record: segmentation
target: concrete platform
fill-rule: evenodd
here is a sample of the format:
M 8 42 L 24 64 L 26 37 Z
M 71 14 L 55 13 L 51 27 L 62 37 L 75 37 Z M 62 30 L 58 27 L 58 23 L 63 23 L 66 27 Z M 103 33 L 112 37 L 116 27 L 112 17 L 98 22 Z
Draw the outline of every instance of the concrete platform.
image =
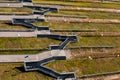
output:
M 16 31 L 12 32 L 11 31 L 1 32 L 0 30 L 0 36 L 1 38 L 8 37 L 37 37 L 38 33 L 39 35 L 43 34 L 41 35 L 46 34 L 50 34 L 50 32 L 51 31 L 47 30 L 35 31 L 37 30 L 28 32 L 27 31 L 25 32 L 26 31 L 22 32 L 18 31 L 14 32 Z
M 66 58 L 68 58 L 72 55 L 71 54 L 69 50 L 50 50 L 52 51 L 47 51 L 40 53 L 32 55 L 30 54 L 16 55 L 0 55 L 0 63 L 7 62 L 18 62 L 31 61 L 36 61 L 41 60 L 54 56 L 66 56 Z M 25 59 L 26 55 L 27 57 L 25 61 Z
M 0 15 L 0 20 L 8 20 L 12 21 L 13 18 L 18 18 L 31 19 L 45 19 L 45 17 L 40 15 Z
M 19 3 L 21 2 L 0 2 L 0 7 L 23 7 L 25 5 L 29 5 L 29 6 L 34 4 L 27 2 L 25 2 L 21 3 L 23 2 Z

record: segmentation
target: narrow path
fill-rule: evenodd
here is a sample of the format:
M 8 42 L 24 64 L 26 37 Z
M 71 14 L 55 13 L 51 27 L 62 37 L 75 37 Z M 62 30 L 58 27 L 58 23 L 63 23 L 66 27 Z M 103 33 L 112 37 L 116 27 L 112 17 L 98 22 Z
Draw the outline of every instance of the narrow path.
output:
M 46 20 L 51 21 L 58 21 L 71 22 L 87 22 L 100 23 L 120 23 L 120 20 L 114 19 L 91 19 L 87 18 L 87 19 L 76 18 L 75 16 L 75 18 L 71 17 L 73 18 L 59 16 L 55 16 L 51 17 L 46 17 Z
M 0 15 L 0 20 L 11 20 L 11 22 L 13 18 L 18 18 L 31 19 L 37 19 L 35 18 L 41 19 L 45 19 L 45 17 L 40 15 Z
M 0 2 L 0 7 L 23 7 L 23 5 L 33 5 L 33 4 L 28 2 L 27 4 L 27 2 L 23 3 L 15 2 Z
M 97 36 L 106 37 L 120 37 L 120 32 L 87 32 L 89 33 L 85 32 L 87 33 L 81 33 L 78 35 L 85 37 L 99 37 Z
M 120 4 L 120 1 L 118 0 L 103 0 L 105 1 L 101 0 L 84 0 L 86 1 L 82 0 L 73 0 L 71 1 L 78 2 L 88 2 L 101 3 L 111 3 Z
M 85 75 L 77 78 L 77 80 L 120 80 L 120 71 L 115 71 L 117 72 L 110 72 L 98 74 Z
M 69 32 L 61 32 L 57 31 L 56 33 L 55 31 L 51 33 L 56 34 L 72 34 L 70 33 L 74 34 L 78 33 L 76 34 L 82 37 L 120 37 L 120 32 L 73 32 L 75 31 L 71 32 L 73 31 Z
M 44 35 L 42 34 L 50 34 L 50 32 L 46 30 L 43 30 L 39 31 L 31 31 L 29 32 L 25 31 L 27 32 L 23 31 L 25 32 L 18 31 L 14 32 L 8 31 L 10 32 L 4 32 L 6 31 L 2 32 L 0 30 L 0 37 L 3 37 L 1 38 L 6 37 L 37 37 L 38 33 L 40 36 L 40 34 Z

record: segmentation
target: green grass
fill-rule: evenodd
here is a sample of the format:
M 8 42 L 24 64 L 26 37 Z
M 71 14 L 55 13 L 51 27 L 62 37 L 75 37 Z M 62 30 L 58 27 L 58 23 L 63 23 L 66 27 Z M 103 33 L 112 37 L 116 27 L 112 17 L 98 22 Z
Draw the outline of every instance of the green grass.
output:
M 32 28 L 26 28 L 25 26 L 19 25 L 13 25 L 11 21 L 0 21 L 1 26 L 0 24 L 0 30 L 28 30 L 29 29 L 30 30 Z M 47 22 L 34 22 L 33 24 L 37 26 L 48 26 L 50 24 Z
M 0 45 L 1 50 L 3 48 L 8 48 L 6 49 L 13 48 L 47 48 L 51 43 L 56 44 L 58 44 L 59 41 L 54 40 L 45 38 L 44 39 L 40 38 L 41 39 L 37 38 L 1 38 L 0 41 L 1 44 Z M 71 43 L 67 46 L 111 46 L 120 47 L 120 42 L 119 44 L 120 38 L 118 37 L 111 37 L 113 38 L 109 37 L 84 37 L 80 38 L 79 36 L 79 42 L 77 43 Z M 43 44 L 44 43 L 46 44 Z
M 48 64 L 45 66 L 51 67 L 51 68 L 56 70 L 60 72 L 76 72 L 77 76 L 79 76 L 89 74 L 104 73 L 104 72 L 119 71 L 120 69 L 120 63 L 119 65 L 120 58 L 103 58 L 99 59 L 92 59 L 94 60 L 86 59 L 75 59 L 63 61 L 56 61 Z
M 59 42 L 57 41 L 52 39 L 42 38 L 0 38 L 0 41 L 1 45 L 0 43 L 0 48 L 44 48 L 48 47 L 51 43 L 57 44 Z M 46 44 L 43 44 L 44 43 Z
M 72 43 L 67 46 L 107 46 L 120 47 L 120 43 L 119 42 L 120 38 L 118 37 L 82 37 L 80 38 L 79 36 L 79 42 L 77 43 L 73 43 L 72 45 Z
M 14 14 L 12 15 L 17 14 L 27 14 L 32 13 L 32 9 L 28 8 L 21 8 L 23 9 L 19 8 L 0 8 L 0 12 L 1 10 L 0 14 Z
M 12 22 L 10 21 L 0 21 L 0 29 L 2 30 L 6 30 L 4 29 L 9 30 L 19 30 L 17 29 L 22 30 L 28 29 L 26 27 L 18 25 L 12 25 Z
M 75 59 L 71 60 L 59 61 L 55 61 L 48 64 L 46 66 L 51 68 L 57 70 L 57 71 L 62 73 L 63 72 L 76 72 L 77 76 L 80 76 L 90 74 L 103 73 L 105 72 L 118 71 L 120 70 L 120 66 L 119 61 L 120 63 L 120 59 L 119 57 L 117 58 L 109 58 L 93 59 L 94 60 L 86 59 Z M 5 64 L 1 63 L 0 66 L 0 79 L 3 80 L 44 80 L 42 79 L 46 80 L 50 80 L 53 78 L 44 75 L 40 73 L 35 71 L 29 72 L 23 72 L 17 68 L 23 67 L 23 64 L 21 63 L 7 63 Z
M 34 25 L 39 26 L 49 26 L 49 22 L 37 22 L 33 23 Z
M 101 48 L 103 49 L 96 49 L 91 48 L 87 49 L 75 49 L 71 50 L 71 52 L 73 56 L 72 57 L 71 55 L 72 59 L 76 59 L 89 58 L 90 55 L 93 59 L 106 58 L 116 58 L 119 54 L 120 56 L 120 53 L 118 52 L 114 52 L 115 48 L 111 49 L 113 50 L 109 49 Z
M 53 79 L 49 77 L 42 74 L 38 72 L 23 72 L 17 68 L 22 67 L 23 67 L 23 64 L 21 63 L 3 63 L 5 64 L 0 64 L 0 80 L 44 80 L 42 79 L 46 80 L 50 80 Z
M 49 24 L 51 29 L 95 29 L 101 32 L 119 32 L 120 30 L 119 24 L 112 24 L 108 23 L 110 24 L 100 23 L 69 23 L 65 22 L 67 23 L 59 22 L 55 22 L 49 21 L 50 23 Z M 62 25 L 61 26 L 61 24 L 62 24 Z

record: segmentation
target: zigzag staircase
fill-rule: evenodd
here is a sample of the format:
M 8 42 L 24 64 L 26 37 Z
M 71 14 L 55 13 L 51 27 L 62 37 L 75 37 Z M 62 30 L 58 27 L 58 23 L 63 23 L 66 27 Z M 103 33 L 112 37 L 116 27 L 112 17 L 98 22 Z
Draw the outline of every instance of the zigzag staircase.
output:
M 66 60 L 66 56 L 53 56 L 39 61 L 35 61 L 31 62 L 33 61 L 28 62 L 30 61 L 26 61 L 25 60 L 24 65 L 26 71 L 31 71 L 36 70 L 44 73 L 53 77 L 57 79 L 62 79 L 63 80 L 68 79 L 72 79 L 70 80 L 76 79 L 75 73 L 74 72 L 66 73 L 62 73 L 56 72 L 56 71 L 44 66 L 46 64 L 53 61 L 58 60 Z

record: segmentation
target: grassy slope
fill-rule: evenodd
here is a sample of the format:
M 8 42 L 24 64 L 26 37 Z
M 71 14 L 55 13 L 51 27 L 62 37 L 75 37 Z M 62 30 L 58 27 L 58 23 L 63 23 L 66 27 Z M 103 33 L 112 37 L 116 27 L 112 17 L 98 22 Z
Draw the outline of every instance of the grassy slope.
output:
M 57 70 L 58 71 L 62 72 L 65 71 L 76 71 L 76 72 L 78 76 L 86 74 L 100 73 L 105 72 L 115 71 L 120 70 L 120 64 L 117 64 L 120 62 L 120 58 L 115 58 L 111 59 L 96 59 L 92 60 L 86 59 L 75 59 L 64 61 L 59 61 L 53 62 L 47 65 L 48 66 Z M 22 72 L 15 68 L 16 67 L 20 67 L 24 65 L 19 63 L 18 64 L 12 63 L 14 64 L 0 64 L 0 80 L 44 80 L 50 80 L 52 79 L 48 77 L 41 74 L 37 72 Z M 27 38 L 18 38 L 20 39 L 14 38 L 1 38 L 0 41 L 0 48 L 42 48 L 46 47 L 51 43 L 58 43 L 58 41 L 49 39 L 45 39 Z M 98 31 L 108 31 L 118 32 L 120 31 L 119 24 L 107 24 L 83 23 L 61 23 L 51 22 L 49 23 L 34 23 L 37 24 L 41 25 L 46 25 L 50 24 L 51 28 L 56 29 L 98 29 Z M 120 43 L 119 44 L 120 38 L 118 37 L 113 38 L 107 37 L 108 38 L 102 37 L 90 37 L 92 38 L 82 37 L 79 42 L 74 44 L 70 44 L 69 46 L 73 45 L 90 46 L 105 46 L 103 45 L 110 46 L 115 46 L 119 47 Z M 72 3 L 68 3 L 58 2 L 61 4 L 71 4 L 76 6 L 85 7 L 95 7 L 114 8 L 119 8 L 120 6 L 117 4 L 113 4 L 113 6 L 109 6 L 112 4 L 104 4 L 98 3 L 100 4 L 86 3 L 76 3 L 78 4 Z M 87 12 L 84 11 L 80 12 L 72 12 L 68 14 L 73 14 L 78 15 L 76 14 L 83 15 L 85 14 L 91 18 L 109 18 L 106 16 L 110 13 L 102 13 L 97 12 L 93 14 L 97 16 L 92 16 L 92 12 Z M 0 27 L 1 29 L 26 29 L 26 28 L 19 26 L 14 26 L 14 28 L 13 27 L 13 26 L 6 24 L 3 23 L 5 22 L 0 22 L 1 23 Z M 113 13 L 111 13 L 112 14 L 115 16 L 110 18 L 116 18 L 118 19 L 117 15 Z M 67 14 L 67 12 L 66 11 L 62 11 L 59 13 L 64 14 L 62 13 Z M 33 52 L 29 52 L 32 53 L 38 53 L 35 51 Z M 43 44 L 43 42 L 45 43 L 47 44 Z M 8 52 L 8 54 L 12 54 L 10 53 Z M 18 52 L 16 53 L 20 53 L 22 52 Z M 27 52 L 23 52 L 21 53 L 25 53 Z M 116 67 L 113 66 L 116 65 Z M 57 3 L 56 1 L 55 3 Z M 28 51 L 27 53 L 29 53 Z M 31 44 L 32 43 L 34 44 Z M 6 53 L 7 55 L 7 52 Z
M 60 72 L 65 71 L 70 72 L 74 71 L 76 72 L 78 76 L 88 74 L 102 73 L 104 72 L 119 71 L 120 69 L 120 64 L 118 64 L 120 60 L 120 58 L 105 58 L 103 59 L 92 59 L 94 60 L 86 59 L 75 59 L 64 61 L 58 61 L 50 63 L 46 66 L 48 66 L 54 69 L 55 69 Z
M 22 65 L 24 64 L 18 63 L 8 63 L 6 64 L 5 62 L 4 64 L 0 64 L 0 80 L 44 80 L 42 79 L 47 80 L 51 80 L 51 78 L 41 74 L 38 72 L 24 72 L 24 70 L 22 69 L 17 69 L 24 66 Z
M 95 29 L 101 32 L 119 32 L 120 30 L 119 24 L 111 24 L 97 23 L 66 23 L 58 22 L 60 23 L 56 22 L 50 22 L 50 28 L 53 29 Z M 61 26 L 61 24 L 62 24 L 62 25 Z
M 101 59 L 92 59 L 94 60 L 86 59 L 75 59 L 63 61 L 57 61 L 50 63 L 45 66 L 50 67 L 58 71 L 59 72 L 71 72 L 75 71 L 78 76 L 84 75 L 87 74 L 100 73 L 107 72 L 116 71 L 120 70 L 120 66 L 119 61 L 120 63 L 120 58 L 105 58 Z M 19 63 L 9 63 L 5 64 L 0 64 L 0 79 L 3 80 L 24 80 L 22 79 L 27 80 L 51 80 L 51 78 L 47 76 L 41 74 L 37 72 L 23 72 L 19 69 L 17 68 L 23 67 L 23 64 Z M 112 66 L 116 65 L 115 66 L 115 67 Z
M 52 44 L 52 41 L 56 42 L 53 40 L 49 39 L 45 38 L 47 39 L 43 38 L 38 39 L 40 38 L 1 38 L 0 41 L 1 43 L 0 48 L 43 48 L 47 47 L 51 42 Z M 43 42 L 47 44 L 42 44 Z M 6 44 L 6 42 L 7 42 L 7 43 Z M 32 43 L 32 44 L 31 45 L 31 43 Z
M 0 10 L 1 12 L 0 13 L 3 13 L 3 12 L 7 14 L 8 12 L 9 14 L 14 14 L 14 13 L 17 13 L 17 14 L 22 14 L 22 13 L 30 13 L 32 10 L 30 8 L 22 8 L 22 9 L 21 8 L 0 8 Z M 18 12 L 20 12 L 18 13 Z
M 72 45 L 77 46 L 111 46 L 120 47 L 119 45 L 120 43 L 119 42 L 120 38 L 118 37 L 110 38 L 112 37 L 84 37 L 80 38 L 78 43 L 74 43 L 73 45 L 71 44 L 68 45 L 74 46 Z
M 18 29 L 23 30 L 28 29 L 24 27 L 19 25 L 12 25 L 11 21 L 0 21 L 0 29 L 3 30 L 4 29 L 5 31 L 5 29 L 9 30 L 7 29 L 12 30 L 20 30 Z
M 1 45 L 0 43 L 0 48 L 45 48 L 49 46 L 47 45 L 54 44 L 58 44 L 58 41 L 56 41 L 51 39 L 43 38 L 45 39 L 40 38 L 42 39 L 32 38 L 1 38 L 0 41 Z M 112 37 L 114 38 L 108 37 L 81 37 L 80 39 L 79 37 L 79 42 L 77 43 L 73 43 L 69 45 L 72 46 L 115 46 L 120 47 L 120 43 L 119 42 L 120 38 L 118 37 Z M 44 43 L 46 44 L 41 44 Z
M 96 59 L 92 60 L 86 59 L 76 59 L 64 61 L 59 61 L 53 62 L 47 65 L 48 66 L 55 69 L 60 72 L 66 71 L 67 72 L 76 71 L 76 72 L 78 76 L 88 74 L 98 73 L 107 72 L 116 71 L 120 70 L 119 66 L 120 66 L 118 63 L 120 59 L 120 58 L 114 58 L 112 59 Z M 50 23 L 51 27 L 51 28 L 58 29 L 58 28 L 61 29 L 61 28 L 64 29 L 91 29 L 95 28 L 93 29 L 98 29 L 98 31 L 106 31 L 104 32 L 109 31 L 107 32 L 112 31 L 114 32 L 119 31 L 119 24 L 103 24 L 99 23 L 101 24 L 95 23 L 97 24 L 93 23 L 65 23 L 61 25 L 60 24 L 62 23 L 58 23 L 52 22 Z M 81 38 L 80 42 L 75 44 L 78 45 L 78 44 L 80 45 L 93 46 L 97 45 L 95 46 L 111 45 L 110 46 L 115 44 L 115 45 L 120 43 L 115 41 L 119 41 L 119 37 L 114 38 L 108 37 L 109 38 L 101 37 L 92 37 L 90 38 L 84 37 L 82 38 Z M 82 14 L 82 16 L 86 15 L 90 18 L 110 18 L 114 19 L 115 18 L 111 16 L 116 16 L 115 20 L 116 19 L 118 19 L 117 14 L 111 13 L 93 12 L 95 13 L 91 12 L 87 12 L 83 11 L 79 12 L 72 12 L 72 11 L 68 13 L 66 12 L 68 11 L 62 11 L 61 10 L 60 15 L 63 14 L 76 14 L 81 16 Z M 100 4 L 85 3 L 81 4 L 83 3 L 78 3 L 80 7 L 95 7 L 108 8 L 108 7 L 110 8 L 119 8 L 113 4 L 113 6 L 111 7 L 110 5 L 112 4 L 102 4 L 98 3 Z M 72 5 L 78 5 L 76 4 L 72 3 L 74 4 Z M 116 65 L 116 67 L 112 67 L 115 65 Z M 54 3 L 56 3 L 55 1 Z M 65 4 L 67 4 L 66 2 Z

